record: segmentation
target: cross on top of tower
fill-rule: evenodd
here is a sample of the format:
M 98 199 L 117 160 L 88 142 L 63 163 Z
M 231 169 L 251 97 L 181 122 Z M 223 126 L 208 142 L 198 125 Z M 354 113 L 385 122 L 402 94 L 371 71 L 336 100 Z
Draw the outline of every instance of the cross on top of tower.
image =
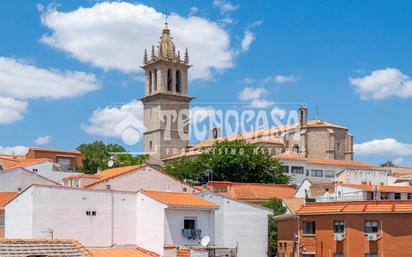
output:
M 168 14 L 168 10 L 166 7 L 165 12 L 165 22 L 166 26 L 168 23 L 168 18 L 169 12 Z
M 157 51 L 153 51 L 154 47 L 153 45 L 152 48 L 151 58 L 144 58 L 144 65 L 146 65 L 160 60 L 167 61 L 175 63 L 189 65 L 189 61 L 187 49 L 185 53 L 185 58 L 182 59 L 178 53 L 177 55 L 175 46 L 173 42 L 173 38 L 170 34 L 170 29 L 168 28 L 168 24 L 169 14 L 167 8 L 165 11 L 165 17 L 164 28 L 163 28 L 159 43 L 157 47 Z M 144 51 L 147 52 L 147 50 Z
M 320 107 L 317 105 L 315 107 L 316 115 L 316 119 L 319 120 L 320 119 L 319 114 Z

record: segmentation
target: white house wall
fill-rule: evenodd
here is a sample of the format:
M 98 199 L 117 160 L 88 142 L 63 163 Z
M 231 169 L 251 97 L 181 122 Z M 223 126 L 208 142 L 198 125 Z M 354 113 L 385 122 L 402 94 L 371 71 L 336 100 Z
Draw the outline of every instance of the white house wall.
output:
M 306 161 L 302 160 L 280 160 L 282 166 L 288 166 L 288 173 L 287 173 L 291 178 L 291 183 L 299 185 L 306 179 L 304 178 L 311 178 L 311 170 L 322 170 L 323 172 L 323 176 L 321 177 L 314 177 L 317 178 L 326 178 L 325 176 L 325 172 L 328 171 L 333 172 L 335 176 L 338 172 L 339 172 L 345 169 L 347 167 L 342 166 L 330 165 L 322 165 L 307 163 Z M 299 174 L 291 173 L 291 168 L 292 166 L 296 166 L 305 168 L 303 174 Z M 331 177 L 327 179 L 333 179 L 333 177 Z
M 90 186 L 90 188 L 96 188 L 105 189 L 106 185 L 110 185 L 111 189 L 124 190 L 132 190 L 136 191 L 141 189 L 146 190 L 165 191 L 180 192 L 184 192 L 183 188 L 188 188 L 190 187 L 181 182 L 163 173 L 149 167 L 144 167 L 140 169 L 120 176 L 118 176 L 113 178 L 94 185 Z
M 184 229 L 184 222 L 185 218 L 196 218 L 196 229 L 200 229 L 202 232 L 202 237 L 206 236 L 206 235 L 211 237 L 211 243 L 215 242 L 214 241 L 214 211 L 208 210 L 202 210 L 180 209 L 166 209 L 164 226 L 165 226 L 164 232 L 166 245 L 175 245 L 200 246 L 200 239 L 192 240 L 187 239 L 183 237 L 182 232 L 183 227 Z
M 58 184 L 50 180 L 32 173 L 30 171 L 19 168 L 9 170 L 0 172 L 0 192 L 16 192 L 20 190 L 24 190 L 33 184 L 54 185 Z
M 136 244 L 137 231 L 136 230 L 137 222 L 136 216 L 137 208 L 136 193 L 131 193 L 117 192 L 113 194 L 114 206 L 113 212 L 114 228 L 114 234 L 113 232 L 114 240 L 114 245 L 132 245 Z
M 29 188 L 22 194 L 16 199 L 7 204 L 5 208 L 5 238 L 16 238 L 29 239 L 33 238 L 33 214 L 34 216 L 33 207 L 33 195 L 32 188 Z
M 307 194 L 306 196 L 307 193 L 309 197 L 310 195 L 310 188 L 311 184 L 309 180 L 304 180 L 301 184 L 298 189 L 295 193 L 295 197 L 298 198 L 306 198 Z
M 63 185 L 63 181 L 62 179 L 67 176 L 76 175 L 80 173 L 73 172 L 57 171 L 53 169 L 54 166 L 58 166 L 58 164 L 51 162 L 41 162 L 43 163 L 39 163 L 23 167 L 25 168 L 40 175 L 56 182 Z
M 219 205 L 219 209 L 215 211 L 215 217 L 216 223 L 215 229 L 216 233 L 215 242 L 216 246 L 219 246 L 231 248 L 238 246 L 238 257 L 267 257 L 268 241 L 268 216 L 273 214 L 272 211 L 248 204 L 233 200 L 208 192 L 201 192 L 197 194 L 203 197 L 207 200 Z
M 14 211 L 9 212 L 10 207 L 6 206 L 6 214 L 19 216 L 18 221 L 27 224 L 31 216 L 25 217 L 27 211 L 24 203 L 17 202 L 31 193 L 33 200 L 33 215 L 32 238 L 51 238 L 52 234 L 54 238 L 65 239 L 75 239 L 85 246 L 94 247 L 109 247 L 116 244 L 121 245 L 135 243 L 136 235 L 134 230 L 128 231 L 126 230 L 135 224 L 135 217 L 133 217 L 136 212 L 136 193 L 128 193 L 99 190 L 86 190 L 74 188 L 66 188 L 39 186 L 32 186 L 29 190 L 25 192 L 14 201 L 12 202 Z M 31 228 L 28 224 L 22 229 L 6 222 L 7 235 L 17 239 L 28 234 L 25 232 Z M 96 211 L 96 216 L 87 216 L 85 211 Z
M 137 245 L 147 250 L 155 252 L 160 255 L 163 255 L 164 249 L 164 230 L 165 210 L 166 206 L 152 199 L 140 192 L 139 191 L 137 198 L 137 213 L 135 213 L 137 217 L 137 227 L 136 225 L 137 234 L 136 241 Z

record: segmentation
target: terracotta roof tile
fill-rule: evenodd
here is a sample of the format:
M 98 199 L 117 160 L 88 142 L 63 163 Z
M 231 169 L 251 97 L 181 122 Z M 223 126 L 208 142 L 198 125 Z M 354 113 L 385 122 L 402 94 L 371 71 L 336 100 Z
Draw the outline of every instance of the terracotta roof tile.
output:
M 296 212 L 300 209 L 305 205 L 305 199 L 303 198 L 284 198 L 283 201 L 287 208 L 292 212 Z
M 163 203 L 169 206 L 176 207 L 183 207 L 194 208 L 198 207 L 205 208 L 217 208 L 217 205 L 204 199 L 203 198 L 190 193 L 167 192 L 154 191 L 142 190 L 143 193 L 151 198 Z
M 207 185 L 215 187 L 220 187 L 224 186 L 227 187 L 227 192 L 221 193 L 223 195 L 234 199 L 243 200 L 249 200 L 264 201 L 269 200 L 275 198 L 282 199 L 289 198 L 293 198 L 296 190 L 296 186 L 292 185 L 280 184 L 270 184 L 248 183 L 226 182 L 210 181 Z
M 154 253 L 139 247 L 132 247 L 130 248 L 88 248 L 93 257 L 159 257 L 160 255 Z
M 306 162 L 311 164 L 326 165 L 332 165 L 348 167 L 352 167 L 373 168 L 381 168 L 372 164 L 364 162 L 351 160 L 333 160 L 329 159 L 311 158 L 306 158 L 297 154 L 293 153 L 286 153 L 282 154 L 274 155 L 272 157 L 276 159 L 283 160 L 293 160 L 306 161 Z
M 406 200 L 383 200 L 381 201 L 359 201 L 337 202 L 328 202 L 308 203 L 297 212 L 300 215 L 323 214 L 334 214 L 363 213 L 398 213 L 405 212 L 412 213 L 412 201 Z
M 84 186 L 85 187 L 89 187 L 98 183 L 100 183 L 108 180 L 121 175 L 127 174 L 127 173 L 135 171 L 143 167 L 147 166 L 146 164 L 142 164 L 140 165 L 127 166 L 125 167 L 113 168 L 102 171 L 100 171 L 102 172 L 95 174 L 100 177 L 100 179 L 96 181 L 90 183 Z
M 82 173 L 74 175 L 64 177 L 63 180 L 66 180 L 80 178 L 89 178 L 102 179 L 100 178 L 102 177 L 97 174 L 89 174 Z
M 92 257 L 89 251 L 78 242 L 73 240 L 59 240 L 37 239 L 0 239 L 0 256 L 5 257 L 9 256 L 12 257 L 42 256 L 69 257 Z
M 0 207 L 3 207 L 9 202 L 16 197 L 19 193 L 17 192 L 0 192 Z
M 67 153 L 74 154 L 78 155 L 82 153 L 81 152 L 77 150 L 73 150 L 57 149 L 48 148 L 34 147 L 30 147 L 29 150 L 38 151 L 57 152 L 55 153 Z
M 2 164 L 4 170 L 5 169 L 9 169 L 13 168 L 24 167 L 28 166 L 45 162 L 53 162 L 52 160 L 45 158 L 24 159 L 16 159 L 4 158 L 0 158 L 0 164 Z

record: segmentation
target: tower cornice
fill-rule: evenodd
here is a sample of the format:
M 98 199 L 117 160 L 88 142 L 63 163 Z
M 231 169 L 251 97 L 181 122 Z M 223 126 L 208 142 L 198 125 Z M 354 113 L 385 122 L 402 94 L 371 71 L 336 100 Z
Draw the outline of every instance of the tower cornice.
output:
M 194 99 L 196 99 L 193 97 L 175 94 L 158 92 L 154 94 L 148 95 L 140 99 L 138 99 L 144 103 L 152 102 L 158 100 L 164 100 L 177 101 L 190 102 Z

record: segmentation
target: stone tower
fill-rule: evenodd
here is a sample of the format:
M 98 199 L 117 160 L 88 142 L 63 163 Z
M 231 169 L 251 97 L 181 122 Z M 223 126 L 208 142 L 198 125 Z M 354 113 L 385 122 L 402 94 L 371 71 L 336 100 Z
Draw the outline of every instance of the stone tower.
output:
M 189 104 L 193 98 L 188 96 L 188 70 L 191 66 L 189 64 L 189 57 L 187 48 L 183 57 L 176 51 L 166 19 L 157 50 L 153 45 L 149 56 L 146 49 L 144 54 L 143 67 L 145 74 L 145 95 L 141 100 L 144 106 L 144 123 L 145 127 L 144 138 L 144 151 L 149 154 L 154 158 L 160 160 L 172 155 L 179 153 L 187 147 L 189 140 L 188 136 L 189 130 Z

